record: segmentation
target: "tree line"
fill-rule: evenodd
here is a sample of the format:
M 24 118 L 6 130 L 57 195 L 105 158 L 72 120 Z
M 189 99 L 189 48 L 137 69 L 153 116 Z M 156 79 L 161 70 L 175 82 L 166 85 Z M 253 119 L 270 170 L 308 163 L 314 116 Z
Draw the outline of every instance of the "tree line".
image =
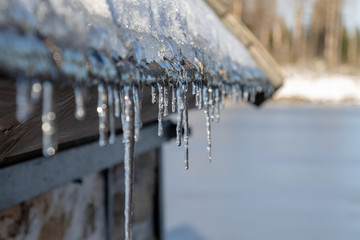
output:
M 305 24 L 304 19 L 304 5 L 307 0 L 299 0 L 296 5 L 292 28 L 289 27 L 282 16 L 277 13 L 277 0 L 229 0 L 227 3 L 232 14 L 247 25 L 274 57 L 282 64 L 291 63 L 295 63 L 299 61 L 308 61 L 314 59 L 321 60 L 329 66 L 334 66 L 342 64 L 354 65 L 355 66 L 360 63 L 360 31 L 358 26 L 356 29 L 346 29 L 342 12 L 343 0 L 315 0 L 312 6 L 310 21 Z

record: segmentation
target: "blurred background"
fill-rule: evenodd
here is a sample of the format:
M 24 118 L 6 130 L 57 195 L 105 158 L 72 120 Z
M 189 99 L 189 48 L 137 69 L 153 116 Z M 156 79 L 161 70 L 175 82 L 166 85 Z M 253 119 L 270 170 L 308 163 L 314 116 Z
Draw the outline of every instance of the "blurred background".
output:
M 188 171 L 183 170 L 184 150 L 169 142 L 165 147 L 163 159 L 165 202 L 165 222 L 166 240 L 184 239 L 193 240 L 219 239 L 290 240 L 304 239 L 311 240 L 360 239 L 360 31 L 360 0 L 228 0 L 229 11 L 246 24 L 281 65 L 285 78 L 285 84 L 272 99 L 259 108 L 247 105 L 228 102 L 221 114 L 220 124 L 212 123 L 213 164 L 207 163 L 205 120 L 202 111 L 191 111 L 189 116 L 192 133 L 190 140 L 190 167 Z

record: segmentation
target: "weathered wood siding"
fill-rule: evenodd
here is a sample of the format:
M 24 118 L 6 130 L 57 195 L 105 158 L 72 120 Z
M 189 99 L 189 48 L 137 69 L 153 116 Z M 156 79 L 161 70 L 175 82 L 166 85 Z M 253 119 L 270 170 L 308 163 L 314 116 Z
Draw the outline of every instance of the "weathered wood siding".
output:
M 50 239 L 54 240 L 69 239 L 103 239 L 105 228 L 104 193 L 104 180 L 100 174 L 93 174 L 76 183 L 71 183 L 46 193 L 0 212 L 0 239 L 33 239 L 46 240 Z
M 105 239 L 107 227 L 106 216 L 105 186 L 106 182 L 103 173 L 95 173 L 77 181 L 70 183 L 0 212 L 0 240 L 75 240 L 73 239 L 100 240 Z M 134 210 L 133 239 L 140 240 L 156 239 L 156 230 L 155 225 L 156 214 L 155 210 L 157 185 L 157 151 L 155 150 L 136 158 L 135 163 Z M 124 179 L 123 164 L 119 164 L 110 170 L 112 178 L 111 179 L 113 202 L 113 239 L 124 239 L 124 184 L 123 186 Z

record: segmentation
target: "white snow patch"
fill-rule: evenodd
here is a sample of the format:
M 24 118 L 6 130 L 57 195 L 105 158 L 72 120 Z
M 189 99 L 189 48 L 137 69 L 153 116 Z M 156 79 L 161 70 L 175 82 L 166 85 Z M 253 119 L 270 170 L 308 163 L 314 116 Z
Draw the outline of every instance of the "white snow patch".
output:
M 347 75 L 323 72 L 317 72 L 306 70 L 302 70 L 294 68 L 284 68 L 285 78 L 283 87 L 278 90 L 274 97 L 274 100 L 295 100 L 308 101 L 314 103 L 327 103 L 331 104 L 352 103 L 360 104 L 360 76 Z

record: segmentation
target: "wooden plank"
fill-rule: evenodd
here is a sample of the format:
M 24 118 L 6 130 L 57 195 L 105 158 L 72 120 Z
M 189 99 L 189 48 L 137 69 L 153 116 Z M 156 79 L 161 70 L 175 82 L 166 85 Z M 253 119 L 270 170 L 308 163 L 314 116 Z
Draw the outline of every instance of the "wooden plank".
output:
M 124 239 L 124 175 L 123 164 L 119 163 L 107 171 L 110 177 L 106 180 L 101 172 L 93 173 L 72 182 L 68 179 L 67 183 L 52 190 L 0 211 L 0 239 L 36 239 L 40 240 L 85 239 Z M 152 149 L 134 159 L 136 167 L 134 180 L 133 207 L 133 239 L 160 239 L 156 230 L 158 210 L 155 206 L 159 196 L 156 197 L 157 183 L 158 149 Z M 112 228 L 106 220 L 107 216 L 114 224 Z M 108 193 L 105 189 L 112 185 Z M 110 154 L 111 159 L 118 157 Z M 64 171 L 59 166 L 59 171 Z M 101 158 L 97 160 L 109 160 Z
M 270 80 L 276 90 L 282 85 L 283 81 L 283 77 L 281 69 L 279 65 L 261 43 L 244 24 L 228 11 L 228 7 L 223 1 L 219 0 L 206 0 L 207 4 L 213 9 L 220 18 L 224 24 L 244 45 L 248 50 L 251 55 Z
M 105 239 L 104 234 L 106 227 L 105 223 L 104 190 L 104 181 L 101 173 L 94 173 L 76 182 L 69 183 L 58 188 L 4 210 L 0 211 L 0 239 L 33 239 L 42 240 L 89 239 Z

